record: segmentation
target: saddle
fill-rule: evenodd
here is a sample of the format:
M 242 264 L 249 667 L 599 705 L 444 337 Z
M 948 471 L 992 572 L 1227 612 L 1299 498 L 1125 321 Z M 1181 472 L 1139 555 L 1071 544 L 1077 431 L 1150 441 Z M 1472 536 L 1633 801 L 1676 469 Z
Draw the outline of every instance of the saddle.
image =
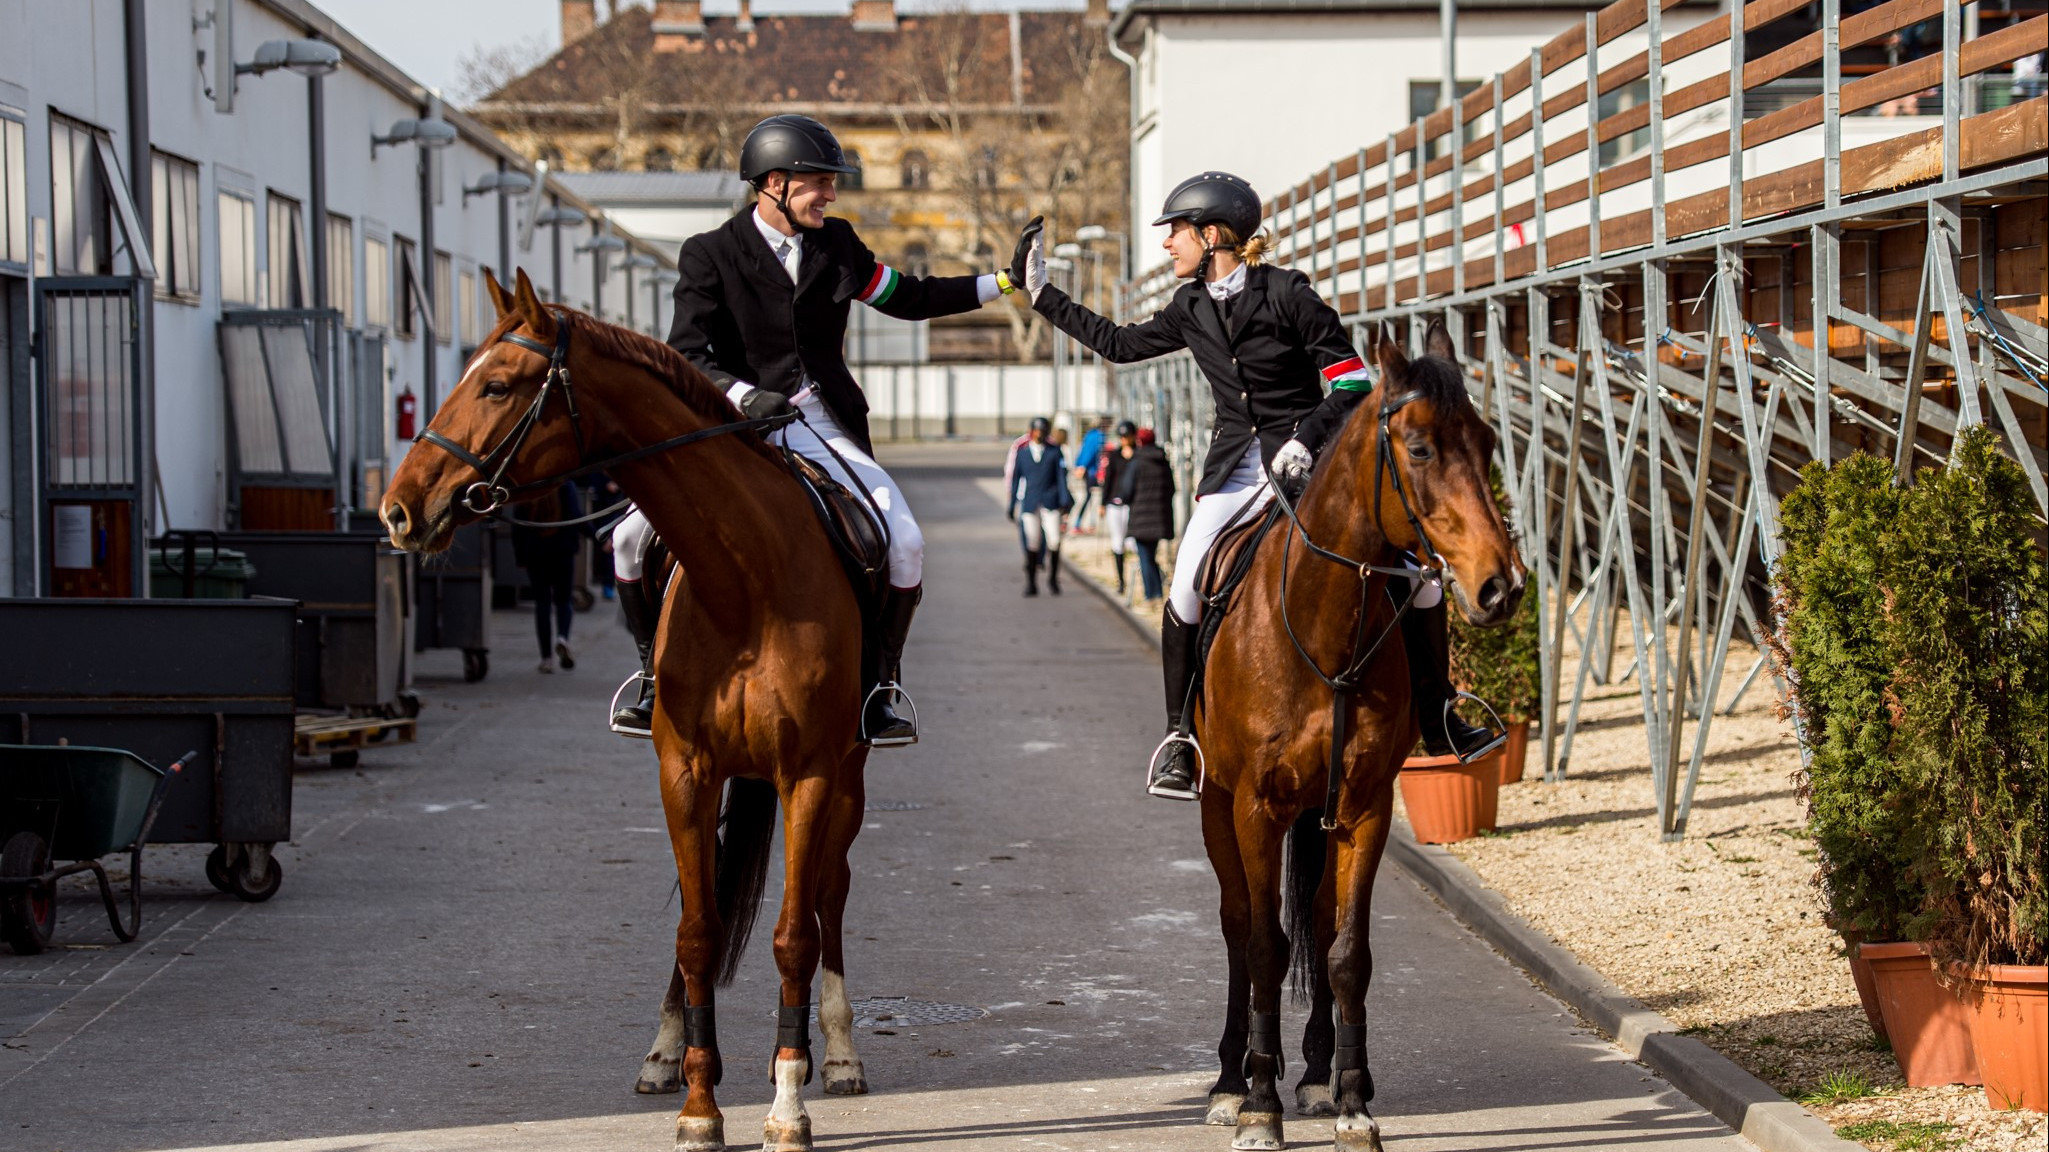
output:
M 862 664 L 864 683 L 870 686 L 877 682 L 881 664 L 879 619 L 889 585 L 888 544 L 884 531 L 867 499 L 836 480 L 815 461 L 784 448 L 783 453 L 812 504 L 855 595 L 862 621 Z
M 1235 604 L 1236 594 L 1248 576 L 1259 547 L 1283 514 L 1279 502 L 1269 503 L 1261 513 L 1220 533 L 1208 551 L 1198 571 L 1197 589 L 1204 606 L 1196 637 L 1193 697 L 1200 699 L 1209 650 L 1224 618 Z

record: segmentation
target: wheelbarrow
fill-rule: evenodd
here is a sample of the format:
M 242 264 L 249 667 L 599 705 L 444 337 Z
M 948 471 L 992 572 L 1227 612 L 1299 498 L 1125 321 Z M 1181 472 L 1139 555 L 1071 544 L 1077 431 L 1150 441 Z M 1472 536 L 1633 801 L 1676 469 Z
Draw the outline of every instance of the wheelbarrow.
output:
M 0 745 L 0 933 L 18 955 L 37 954 L 49 944 L 56 920 L 55 885 L 63 877 L 86 871 L 94 873 L 113 930 L 122 943 L 135 939 L 141 923 L 141 854 L 171 781 L 199 754 L 192 750 L 163 771 L 125 749 L 67 745 Z M 124 920 L 106 870 L 97 858 L 118 851 L 129 852 L 128 911 Z

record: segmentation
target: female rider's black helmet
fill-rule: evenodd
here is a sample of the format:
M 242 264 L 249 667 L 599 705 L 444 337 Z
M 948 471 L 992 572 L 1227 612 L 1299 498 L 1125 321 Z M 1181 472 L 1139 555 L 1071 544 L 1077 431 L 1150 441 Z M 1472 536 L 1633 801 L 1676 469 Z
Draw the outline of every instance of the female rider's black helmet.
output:
M 746 136 L 740 155 L 740 175 L 744 181 L 755 185 L 773 171 L 854 173 L 858 170 L 849 163 L 839 143 L 829 129 L 815 118 L 797 114 L 779 114 L 760 121 Z
M 1178 220 L 1186 220 L 1197 228 L 1213 223 L 1227 226 L 1243 242 L 1258 233 L 1263 216 L 1261 201 L 1249 183 L 1241 178 L 1227 173 L 1211 171 L 1201 173 L 1182 182 L 1169 193 L 1155 225 L 1166 225 Z
M 1131 436 L 1136 436 L 1138 430 L 1136 424 L 1132 421 L 1127 419 L 1121 421 L 1116 425 L 1115 433 L 1118 437 Z

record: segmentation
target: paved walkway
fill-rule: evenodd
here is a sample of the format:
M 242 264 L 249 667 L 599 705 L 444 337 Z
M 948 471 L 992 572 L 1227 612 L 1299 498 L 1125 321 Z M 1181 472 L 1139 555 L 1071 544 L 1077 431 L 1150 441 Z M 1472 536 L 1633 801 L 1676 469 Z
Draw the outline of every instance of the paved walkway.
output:
M 282 893 L 252 907 L 212 893 L 192 848 L 151 853 L 145 940 L 116 946 L 83 887 L 67 891 L 56 952 L 0 960 L 0 1149 L 76 1152 L 190 1148 L 667 1150 L 678 1099 L 631 1092 L 665 983 L 677 908 L 649 749 L 603 731 L 603 706 L 631 661 L 628 641 L 603 608 L 578 620 L 582 665 L 572 674 L 536 675 L 526 613 L 500 613 L 490 680 L 466 686 L 444 653 L 428 664 L 420 744 L 366 752 L 359 770 L 302 770 Z M 876 1021 L 857 1032 L 874 1095 L 811 1101 L 821 1148 L 1227 1149 L 1229 1131 L 1199 1125 L 1224 1003 L 1214 893 L 1192 807 L 1147 799 L 1137 785 L 1159 711 L 1155 656 L 1086 591 L 1022 600 L 1014 533 L 974 481 L 1000 463 L 1000 445 L 887 451 L 926 527 L 930 591 L 907 662 L 927 727 L 924 743 L 871 761 L 869 825 L 857 846 L 848 951 L 850 992 L 987 1009 L 973 1021 L 925 1026 Z M 1390 1149 L 1750 1148 L 1699 1108 L 1602 1041 L 1390 868 L 1377 889 L 1371 1052 Z M 747 1144 L 765 1111 L 775 983 L 765 923 L 738 982 L 721 996 L 729 1138 Z M 1329 1122 L 1289 1121 L 1294 1146 L 1328 1145 Z

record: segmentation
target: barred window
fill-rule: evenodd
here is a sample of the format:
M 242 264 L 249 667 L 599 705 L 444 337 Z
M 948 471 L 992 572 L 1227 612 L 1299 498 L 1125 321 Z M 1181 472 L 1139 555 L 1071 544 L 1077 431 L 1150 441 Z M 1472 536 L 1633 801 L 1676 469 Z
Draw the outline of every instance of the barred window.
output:
M 152 156 L 153 218 L 152 247 L 158 274 L 154 289 L 157 298 L 196 303 L 201 295 L 199 257 L 200 237 L 199 168 L 192 162 L 157 151 Z
M 298 309 L 308 306 L 306 248 L 301 207 L 296 200 L 271 192 L 268 198 L 267 225 L 269 308 Z
M 101 130 L 53 113 L 50 126 L 51 154 L 53 265 L 57 274 L 110 275 L 113 271 L 110 206 L 98 168 L 95 138 Z
M 256 210 L 253 200 L 245 194 L 223 189 L 217 196 L 219 223 L 218 239 L 221 301 L 227 305 L 255 306 L 259 304 L 256 252 Z

